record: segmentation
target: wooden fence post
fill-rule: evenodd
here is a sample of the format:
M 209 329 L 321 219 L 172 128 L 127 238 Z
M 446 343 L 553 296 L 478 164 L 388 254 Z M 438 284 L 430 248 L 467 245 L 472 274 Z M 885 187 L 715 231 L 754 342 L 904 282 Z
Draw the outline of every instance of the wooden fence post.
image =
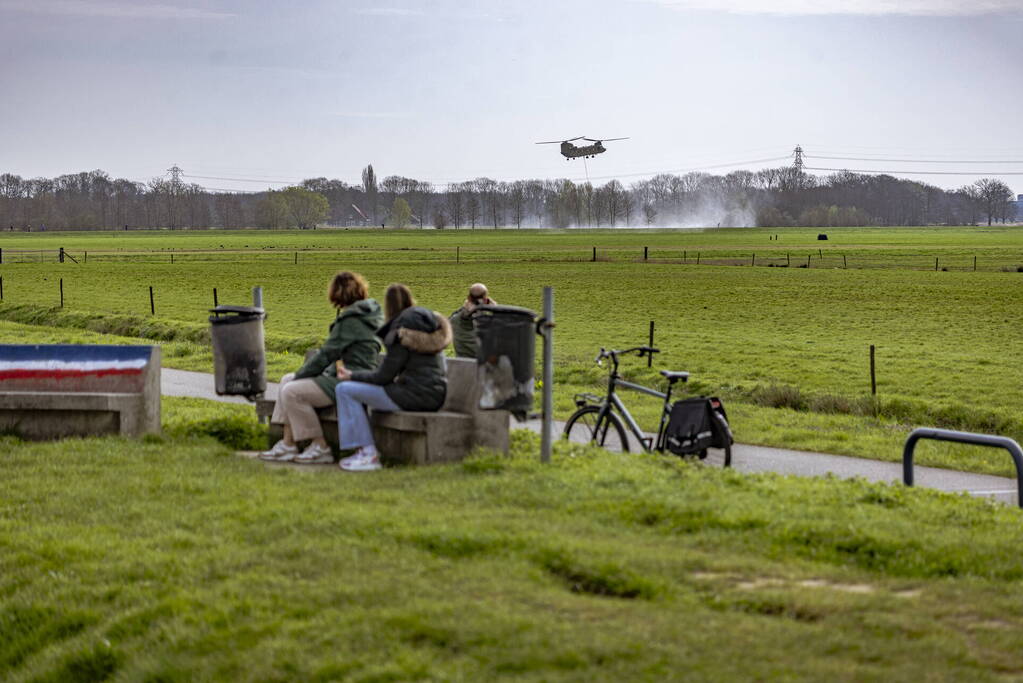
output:
M 63 281 L 61 277 L 59 280 L 60 303 L 60 307 L 63 309 L 64 305 Z
M 149 294 L 151 309 L 151 315 L 155 315 L 155 304 L 154 300 L 153 287 L 149 285 Z
M 654 342 L 655 323 L 652 319 L 649 324 L 649 346 L 653 348 Z M 653 353 L 648 354 L 648 368 L 652 367 L 652 359 Z
M 215 309 L 218 305 L 218 296 L 217 289 L 215 286 L 213 289 L 213 298 L 214 307 Z
M 875 363 L 875 345 L 870 345 L 869 353 L 870 357 L 870 369 L 871 391 L 872 396 L 876 396 L 876 386 Z
M 648 259 L 648 247 L 644 247 L 643 257 L 644 261 L 647 261 Z

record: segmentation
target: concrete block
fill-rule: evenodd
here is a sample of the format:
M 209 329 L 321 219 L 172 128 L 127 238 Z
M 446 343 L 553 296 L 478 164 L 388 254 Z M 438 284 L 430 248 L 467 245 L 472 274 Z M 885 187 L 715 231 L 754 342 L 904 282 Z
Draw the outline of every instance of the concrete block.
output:
M 155 346 L 43 345 L 0 345 L 0 431 L 35 440 L 111 434 L 133 436 L 160 432 L 160 348 Z

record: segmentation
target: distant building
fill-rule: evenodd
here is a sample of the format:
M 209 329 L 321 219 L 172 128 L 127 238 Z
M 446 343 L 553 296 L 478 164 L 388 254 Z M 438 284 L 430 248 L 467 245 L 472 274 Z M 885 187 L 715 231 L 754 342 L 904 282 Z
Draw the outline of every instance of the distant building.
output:
M 1022 221 L 1023 221 L 1023 194 L 1017 195 L 1017 200 L 1018 201 L 1014 202 L 1016 210 L 1016 219 Z

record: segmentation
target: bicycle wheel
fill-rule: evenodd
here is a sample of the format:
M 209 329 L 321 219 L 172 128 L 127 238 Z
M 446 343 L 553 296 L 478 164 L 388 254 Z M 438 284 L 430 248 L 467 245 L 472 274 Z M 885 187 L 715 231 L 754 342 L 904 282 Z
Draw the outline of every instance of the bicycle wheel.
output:
M 609 413 L 600 419 L 600 407 L 591 405 L 582 407 L 572 415 L 566 423 L 563 435 L 570 441 L 576 443 L 591 443 L 616 452 L 629 452 L 629 447 L 625 429 L 616 415 Z

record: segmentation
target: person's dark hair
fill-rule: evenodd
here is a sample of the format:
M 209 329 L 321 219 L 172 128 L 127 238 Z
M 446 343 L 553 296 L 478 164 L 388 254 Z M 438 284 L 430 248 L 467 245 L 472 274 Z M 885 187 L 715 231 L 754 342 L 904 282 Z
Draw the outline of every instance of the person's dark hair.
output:
M 385 312 L 387 320 L 391 320 L 403 311 L 416 303 L 409 288 L 405 285 L 400 283 L 393 283 L 387 288 L 385 296 Z
M 348 271 L 341 271 L 334 276 L 328 286 L 328 299 L 336 308 L 343 308 L 368 297 L 368 283 L 361 275 Z

